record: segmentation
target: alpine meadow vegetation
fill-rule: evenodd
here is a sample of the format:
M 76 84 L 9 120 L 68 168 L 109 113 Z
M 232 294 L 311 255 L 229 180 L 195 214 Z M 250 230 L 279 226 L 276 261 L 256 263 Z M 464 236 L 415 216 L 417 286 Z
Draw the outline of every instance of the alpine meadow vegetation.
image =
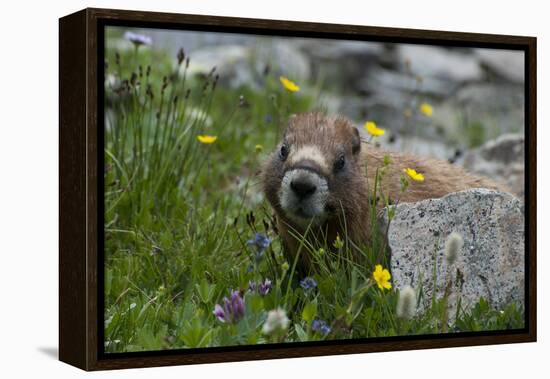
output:
M 289 75 L 276 75 L 266 68 L 260 80 L 261 87 L 243 86 L 236 88 L 221 85 L 218 69 L 213 66 L 207 75 L 193 75 L 188 68 L 193 58 L 181 48 L 175 57 L 163 50 L 150 48 L 154 42 L 150 37 L 114 28 L 107 33 L 105 57 L 104 180 L 104 334 L 105 352 L 124 352 L 272 343 L 284 343 L 518 328 L 523 326 L 523 310 L 513 304 L 502 310 L 493 310 L 483 298 L 468 312 L 459 310 L 453 319 L 447 315 L 446 298 L 433 300 L 423 313 L 417 312 L 417 305 L 424 301 L 422 288 L 406 287 L 400 291 L 392 286 L 388 255 L 383 238 L 374 238 L 370 246 L 352 246 L 344 235 L 315 250 L 302 238 L 302 253 L 312 254 L 314 265 L 305 277 L 297 271 L 297 260 L 289 260 L 283 252 L 269 204 L 262 196 L 257 174 L 262 162 L 277 144 L 290 114 L 318 108 L 322 83 L 303 83 Z M 401 190 L 406 191 L 418 181 L 430 182 L 430 178 L 410 167 L 401 177 Z M 462 247 L 460 235 L 453 235 L 448 244 L 448 260 L 453 264 Z M 373 120 L 364 120 L 367 133 L 374 139 L 385 133 Z M 423 102 L 416 111 L 428 117 L 437 110 Z M 395 208 L 381 193 L 378 197 L 387 202 L 390 221 Z M 111 40 L 121 41 L 130 47 L 122 49 L 110 44 Z M 352 258 L 352 249 L 362 251 L 359 259 Z M 376 199 L 377 183 L 373 183 L 371 197 Z M 373 228 L 378 223 L 372 214 Z M 384 177 L 383 168 L 376 177 Z

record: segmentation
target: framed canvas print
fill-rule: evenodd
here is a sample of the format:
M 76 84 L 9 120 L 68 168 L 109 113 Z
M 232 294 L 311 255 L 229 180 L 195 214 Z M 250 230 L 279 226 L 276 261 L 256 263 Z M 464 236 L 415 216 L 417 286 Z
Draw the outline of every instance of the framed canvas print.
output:
M 536 38 L 524 37 L 98 9 L 87 9 L 60 19 L 60 360 L 88 370 L 92 370 L 536 341 Z

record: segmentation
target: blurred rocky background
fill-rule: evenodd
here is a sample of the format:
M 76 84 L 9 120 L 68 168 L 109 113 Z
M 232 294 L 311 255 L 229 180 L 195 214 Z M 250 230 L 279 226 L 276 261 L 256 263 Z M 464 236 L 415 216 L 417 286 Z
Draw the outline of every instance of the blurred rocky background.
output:
M 239 34 L 171 31 L 146 29 L 142 31 L 153 38 L 152 49 L 168 50 L 173 57 L 182 45 L 190 58 L 190 72 L 199 75 L 208 74 L 214 65 L 220 75 L 220 85 L 237 89 L 243 86 L 261 89 L 262 76 L 267 70 L 276 75 L 284 75 L 296 82 L 306 91 L 316 93 L 318 108 L 345 115 L 361 126 L 368 120 L 374 121 L 388 132 L 376 140 L 378 144 L 387 149 L 444 159 L 464 166 L 471 172 L 482 174 L 503 182 L 522 199 L 524 191 L 524 51 L 477 48 L 430 46 L 424 45 L 259 36 L 251 36 Z M 126 41 L 120 41 L 119 49 L 131 48 Z

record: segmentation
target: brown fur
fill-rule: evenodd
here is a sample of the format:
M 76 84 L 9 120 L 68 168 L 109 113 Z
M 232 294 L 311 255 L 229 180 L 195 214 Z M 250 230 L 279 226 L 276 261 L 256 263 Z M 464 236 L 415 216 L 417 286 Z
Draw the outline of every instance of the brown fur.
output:
M 318 113 L 308 113 L 295 116 L 290 120 L 283 140 L 292 149 L 308 144 L 318 146 L 325 158 L 330 164 L 343 152 L 346 157 L 346 172 L 337 174 L 325 169 L 322 173 L 328 178 L 330 193 L 328 203 L 332 211 L 331 216 L 324 224 L 313 229 L 307 239 L 314 244 L 318 240 L 324 237 L 330 246 L 338 234 L 343 238 L 347 235 L 355 244 L 369 243 L 371 230 L 369 219 L 371 200 L 368 196 L 374 189 L 376 171 L 383 166 L 384 156 L 389 155 L 391 162 L 387 172 L 380 183 L 382 192 L 393 202 L 414 202 L 426 199 L 441 197 L 449 193 L 474 188 L 503 189 L 503 187 L 487 179 L 469 174 L 463 169 L 444 161 L 392 153 L 375 148 L 370 144 L 361 141 L 357 130 L 350 121 L 342 117 L 331 117 Z M 306 231 L 286 217 L 279 203 L 278 193 L 285 170 L 289 169 L 289 162 L 282 162 L 278 154 L 281 144 L 267 161 L 262 171 L 262 181 L 265 194 L 276 212 L 278 229 L 287 253 L 293 258 L 298 251 L 299 243 L 292 235 L 293 229 L 300 233 Z M 401 179 L 404 168 L 412 168 L 424 175 L 425 182 L 416 182 L 411 180 L 407 191 L 401 192 Z M 309 257 L 301 252 L 301 267 L 306 268 L 310 265 Z M 379 202 L 377 211 L 383 207 L 383 203 Z M 342 212 L 345 216 L 345 227 L 341 216 Z

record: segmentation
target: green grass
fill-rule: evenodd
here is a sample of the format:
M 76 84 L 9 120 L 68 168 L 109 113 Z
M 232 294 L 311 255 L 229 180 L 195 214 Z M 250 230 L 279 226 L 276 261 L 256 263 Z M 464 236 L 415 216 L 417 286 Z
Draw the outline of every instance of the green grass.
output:
M 502 312 L 490 309 L 482 298 L 471 313 L 460 313 L 456 323 L 448 325 L 444 298 L 434 302 L 424 314 L 408 321 L 394 315 L 399 293 L 393 290 L 380 290 L 371 277 L 376 263 L 389 267 L 380 241 L 373 241 L 372 246 L 352 246 L 345 242 L 334 249 L 330 240 L 323 249 L 313 250 L 304 242 L 301 253 L 313 254 L 316 264 L 310 275 L 318 285 L 309 291 L 301 288 L 295 261 L 287 261 L 273 227 L 272 211 L 262 195 L 257 175 L 261 163 L 277 143 L 289 114 L 313 109 L 319 99 L 314 87 L 302 82 L 301 92 L 291 93 L 282 88 L 276 76 L 263 76 L 261 91 L 246 87 L 230 90 L 217 85 L 216 72 L 200 77 L 175 75 L 174 59 L 163 53 L 144 49 L 117 52 L 108 48 L 105 55 L 107 60 L 105 154 L 105 351 L 119 352 L 248 344 L 358 338 L 478 330 L 517 328 L 523 326 L 523 311 L 512 304 Z M 222 323 L 213 314 L 214 307 L 233 290 L 242 290 L 246 307 L 243 318 L 237 323 Z M 282 308 L 290 320 L 289 328 L 278 334 L 266 335 L 261 331 L 269 310 Z M 273 241 L 260 257 L 247 242 L 258 232 L 266 235 Z M 272 281 L 271 291 L 265 296 L 248 290 L 249 281 L 260 282 L 267 278 Z M 330 328 L 328 335 L 312 329 L 313 320 L 324 320 Z M 208 145 L 199 143 L 196 137 L 201 134 L 215 135 L 219 139 Z M 360 259 L 350 259 L 359 252 Z M 179 68 L 184 72 L 185 60 Z

